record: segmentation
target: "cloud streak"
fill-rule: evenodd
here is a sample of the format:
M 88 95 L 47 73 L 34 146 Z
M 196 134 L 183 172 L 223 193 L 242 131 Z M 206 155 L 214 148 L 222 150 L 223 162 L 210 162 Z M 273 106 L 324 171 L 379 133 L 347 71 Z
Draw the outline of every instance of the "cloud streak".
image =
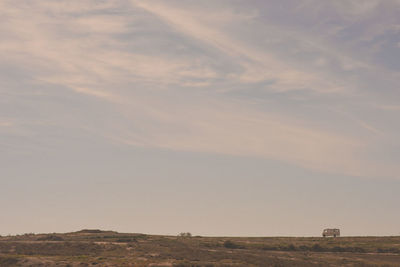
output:
M 245 71 L 239 74 L 237 77 L 233 76 L 238 82 L 251 83 L 265 81 L 275 81 L 271 87 L 275 90 L 280 91 L 303 89 L 309 89 L 322 92 L 336 91 L 340 89 L 337 85 L 332 84 L 319 78 L 311 73 L 302 71 L 291 66 L 274 57 L 273 54 L 261 52 L 256 48 L 247 46 L 240 40 L 229 37 L 224 31 L 218 30 L 219 22 L 212 19 L 216 18 L 211 14 L 197 10 L 196 14 L 192 12 L 171 7 L 156 1 L 151 2 L 133 1 L 134 4 L 161 18 L 178 31 L 184 34 L 211 46 L 230 56 L 235 63 L 240 65 Z M 226 12 L 220 15 L 226 17 L 223 21 L 231 21 L 246 20 L 251 20 L 253 16 L 237 16 Z
M 173 150 L 262 158 L 281 161 L 307 169 L 361 176 L 379 176 L 394 177 L 399 169 L 391 163 L 374 163 L 373 149 L 386 142 L 385 137 L 395 135 L 400 131 L 393 125 L 379 125 L 379 121 L 365 118 L 363 114 L 371 114 L 377 105 L 389 112 L 398 112 L 397 104 L 390 103 L 396 96 L 398 69 L 375 64 L 373 59 L 363 60 L 352 48 L 351 43 L 361 43 L 368 34 L 340 43 L 337 39 L 355 27 L 352 16 L 362 20 L 373 17 L 382 2 L 372 1 L 362 7 L 351 7 L 351 16 L 342 9 L 350 3 L 341 1 L 335 8 L 337 13 L 326 15 L 338 24 L 328 28 L 326 20 L 320 25 L 298 29 L 290 25 L 283 25 L 279 18 L 268 16 L 268 5 L 260 4 L 259 11 L 243 2 L 241 8 L 234 8 L 225 2 L 207 7 L 195 3 L 148 1 L 59 1 L 21 2 L 3 1 L 1 5 L 1 18 L 0 67 L 9 71 L 4 80 L 13 85 L 2 88 L 3 101 L 25 107 L 48 103 L 53 98 L 71 99 L 86 121 L 97 123 L 87 125 L 82 121 L 73 119 L 59 122 L 56 117 L 65 118 L 63 112 L 47 115 L 45 108 L 34 109 L 40 116 L 32 118 L 26 113 L 13 111 L 11 106 L 4 105 L 0 126 L 9 135 L 15 134 L 7 122 L 17 120 L 19 131 L 25 131 L 34 137 L 44 131 L 39 127 L 29 127 L 31 121 L 77 129 L 83 128 L 106 139 L 112 143 Z M 295 7 L 311 13 L 327 9 L 328 4 L 305 1 Z M 95 105 L 99 115 L 105 106 L 113 119 L 106 120 L 87 113 L 87 105 Z M 392 97 L 381 97 L 373 107 L 370 102 L 380 92 L 371 84 L 378 81 Z M 362 51 L 372 51 L 374 45 L 365 45 Z M 24 95 L 24 99 L 14 97 L 16 90 Z M 331 44 L 326 45 L 321 36 L 330 38 Z M 373 72 L 374 81 L 366 79 Z M 24 82 L 11 76 L 24 77 Z M 375 33 L 369 33 L 374 40 Z M 316 4 L 315 10 L 309 7 Z

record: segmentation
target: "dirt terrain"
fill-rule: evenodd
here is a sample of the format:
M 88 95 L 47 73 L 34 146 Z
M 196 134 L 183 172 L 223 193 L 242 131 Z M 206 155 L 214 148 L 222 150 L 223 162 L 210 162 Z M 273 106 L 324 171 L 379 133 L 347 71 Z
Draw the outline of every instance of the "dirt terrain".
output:
M 252 238 L 237 237 L 165 236 L 119 233 L 113 231 L 83 230 L 77 232 L 61 234 L 30 234 L 0 237 L 0 266 L 148 266 L 283 266 L 400 266 L 400 237 L 342 237 L 338 238 L 284 237 L 262 237 Z

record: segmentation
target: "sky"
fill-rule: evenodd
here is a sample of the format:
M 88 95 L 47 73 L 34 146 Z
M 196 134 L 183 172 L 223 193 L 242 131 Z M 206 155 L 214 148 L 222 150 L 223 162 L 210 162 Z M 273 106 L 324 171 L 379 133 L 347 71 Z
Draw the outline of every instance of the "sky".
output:
M 67 232 L 88 228 L 152 234 L 177 234 L 181 232 L 213 236 L 319 236 L 325 227 L 341 228 L 342 235 L 400 235 L 400 25 L 400 0 L 340 0 L 330 1 L 308 0 L 172 0 L 168 1 L 148 0 L 39 0 L 1 0 L 0 9 L 0 234 Z

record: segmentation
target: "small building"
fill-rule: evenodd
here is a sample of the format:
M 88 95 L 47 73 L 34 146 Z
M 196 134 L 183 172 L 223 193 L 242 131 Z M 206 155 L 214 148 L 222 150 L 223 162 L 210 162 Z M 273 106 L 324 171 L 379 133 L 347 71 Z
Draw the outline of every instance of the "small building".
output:
M 324 229 L 322 233 L 322 236 L 325 237 L 329 236 L 338 237 L 340 236 L 340 229 L 334 228 L 330 229 L 329 227 L 328 229 Z

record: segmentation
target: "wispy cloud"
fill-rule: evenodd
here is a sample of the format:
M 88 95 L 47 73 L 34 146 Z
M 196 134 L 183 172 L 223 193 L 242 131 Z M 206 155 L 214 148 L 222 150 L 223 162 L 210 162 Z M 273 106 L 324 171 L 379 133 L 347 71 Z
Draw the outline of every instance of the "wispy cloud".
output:
M 10 121 L 4 120 L 5 121 L 0 120 L 0 127 L 10 127 L 14 124 Z
M 342 89 L 338 86 L 320 78 L 312 73 L 303 71 L 277 58 L 272 54 L 247 45 L 242 40 L 230 37 L 222 28 L 219 20 L 215 20 L 214 13 L 201 12 L 201 10 L 183 10 L 178 8 L 174 8 L 158 1 L 147 2 L 139 1 L 133 1 L 134 4 L 144 9 L 166 21 L 170 25 L 183 34 L 215 48 L 225 54 L 229 55 L 235 63 L 239 65 L 245 70 L 236 76 L 229 76 L 240 82 L 249 83 L 267 81 L 274 81 L 270 88 L 279 91 L 302 89 L 306 89 L 324 92 L 335 91 Z M 219 17 L 224 17 L 225 22 L 230 20 L 234 22 L 250 20 L 254 18 L 253 16 L 236 15 L 225 10 Z
M 360 6 L 343 1 L 328 4 L 314 1 L 305 1 L 293 6 L 298 12 L 282 10 L 300 15 L 307 11 L 311 15 L 294 26 L 296 17 L 286 25 L 269 13 L 267 4 L 258 2 L 259 9 L 242 2 L 240 8 L 233 8 L 228 2 L 210 3 L 211 7 L 205 7 L 193 2 L 122 1 L 36 1 L 1 1 L 1 17 L 0 68 L 9 69 L 27 78 L 23 85 L 17 78 L 12 81 L 18 86 L 2 88 L 1 94 L 12 102 L 36 103 L 44 98 L 30 96 L 23 100 L 9 97 L 13 90 L 29 91 L 30 86 L 41 87 L 44 95 L 57 91 L 65 97 L 94 98 L 84 103 L 99 101 L 101 107 L 111 105 L 116 119 L 92 125 L 73 120 L 64 121 L 71 128 L 83 128 L 118 143 L 177 150 L 225 154 L 278 160 L 308 169 L 364 176 L 383 174 L 392 177 L 397 167 L 383 163 L 379 166 L 371 161 L 372 148 L 383 141 L 388 130 L 393 135 L 399 130 L 393 126 L 381 127 L 361 115 L 371 112 L 371 101 L 380 91 L 374 87 L 378 81 L 391 96 L 396 96 L 398 71 L 390 66 L 376 64 L 373 58 L 362 58 L 363 53 L 375 48 L 373 55 L 377 58 L 381 47 L 375 43 L 370 46 L 365 41 L 374 42 L 377 32 L 366 32 L 361 36 L 351 37 L 351 28 L 358 25 L 353 18 L 370 19 L 382 2 L 371 1 Z M 19 118 L 19 130 L 29 129 L 25 124 L 32 120 L 60 125 L 59 121 L 38 108 L 41 117 L 26 119 L 27 113 L 8 112 L 4 122 L 0 121 L 0 127 L 7 128 L 11 116 Z M 383 96 L 377 105 L 393 113 L 399 109 Z M 310 20 L 323 11 L 327 13 L 333 4 L 333 13 L 319 23 Z M 340 112 L 329 112 L 339 105 L 344 107 L 347 117 Z M 353 47 L 353 43 L 364 44 L 360 55 Z M 247 98 L 232 92 L 247 92 Z M 76 107 L 85 114 L 85 104 Z M 363 135 L 365 130 L 374 135 Z M 345 127 L 351 123 L 358 127 Z M 333 122 L 328 123 L 326 114 Z
M 160 102 L 155 105 L 162 116 L 151 117 L 157 123 L 165 124 L 162 131 L 148 131 L 152 134 L 146 138 L 147 145 L 175 150 L 199 151 L 203 152 L 244 156 L 251 156 L 282 160 L 300 166 L 316 170 L 323 170 L 333 172 L 344 172 L 349 174 L 358 175 L 360 170 L 355 166 L 361 164 L 357 159 L 355 154 L 357 150 L 363 146 L 363 142 L 354 138 L 344 136 L 313 127 L 308 127 L 297 121 L 275 114 L 268 114 L 219 101 L 217 103 L 211 101 L 198 103 L 189 114 L 183 115 L 188 105 L 176 104 L 172 110 L 169 103 Z M 124 140 L 129 144 L 129 139 Z

